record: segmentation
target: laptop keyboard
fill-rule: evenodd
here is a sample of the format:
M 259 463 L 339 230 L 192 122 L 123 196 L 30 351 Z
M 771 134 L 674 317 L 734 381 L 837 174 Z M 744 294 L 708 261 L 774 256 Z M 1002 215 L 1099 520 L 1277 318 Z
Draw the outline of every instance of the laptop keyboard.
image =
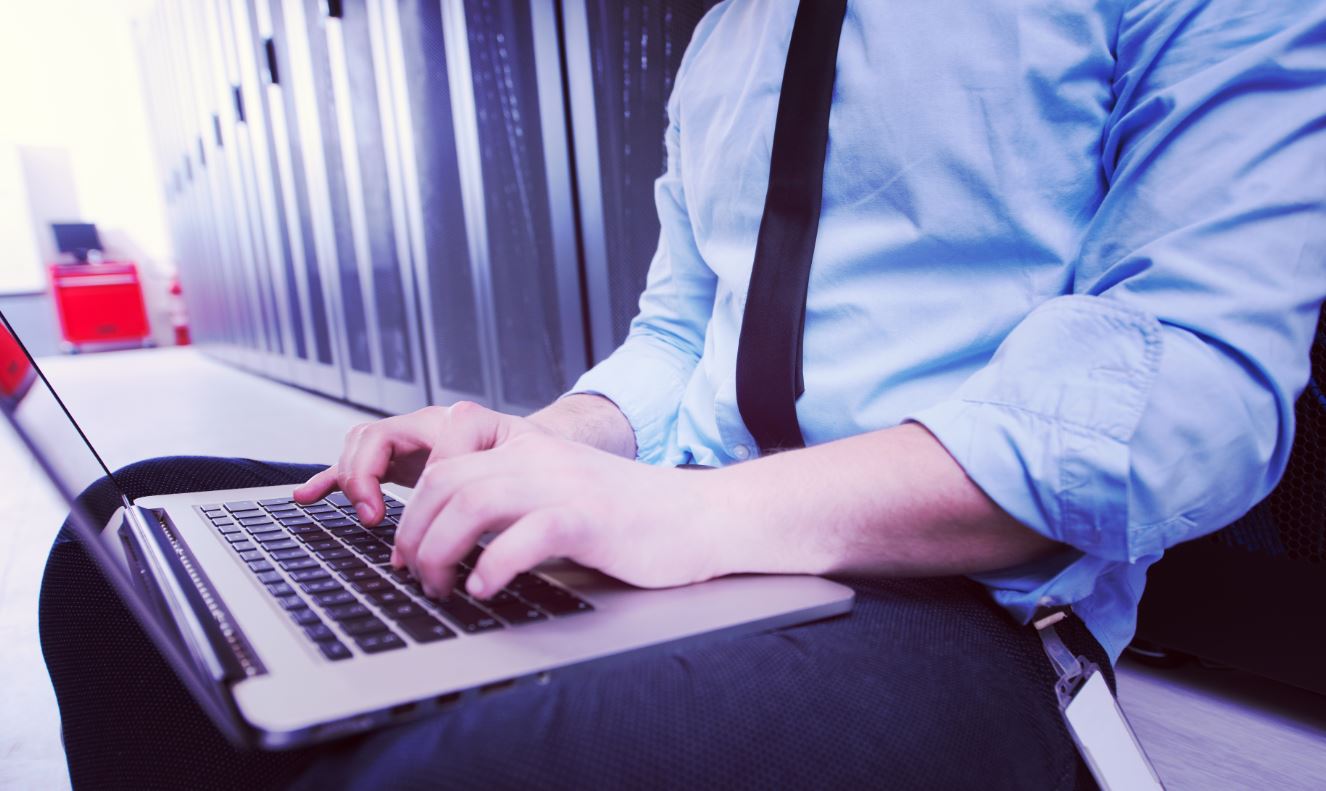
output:
M 591 604 L 537 573 L 523 573 L 487 601 L 472 599 L 463 590 L 480 550 L 476 547 L 458 564 L 455 587 L 445 599 L 426 598 L 420 583 L 404 571 L 393 570 L 389 564 L 397 524 L 405 505 L 385 494 L 386 515 L 381 524 L 372 528 L 361 525 L 348 499 L 339 491 L 316 503 L 302 507 L 289 498 L 231 502 L 198 507 L 275 600 L 329 661 L 352 657 L 348 642 L 371 654 L 452 638 L 458 630 L 472 634 L 591 611 Z

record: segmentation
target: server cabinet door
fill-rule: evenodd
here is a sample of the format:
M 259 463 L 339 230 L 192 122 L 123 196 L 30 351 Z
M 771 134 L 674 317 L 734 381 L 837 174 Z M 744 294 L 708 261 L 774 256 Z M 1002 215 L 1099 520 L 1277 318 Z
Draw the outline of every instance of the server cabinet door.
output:
M 349 365 L 345 370 L 347 398 L 389 412 L 406 411 L 426 404 L 425 378 L 414 332 L 416 317 L 406 229 L 400 203 L 390 106 L 383 103 L 385 77 L 380 75 L 382 31 L 363 2 L 324 4 L 312 1 L 287 0 L 287 21 L 293 50 L 301 49 L 295 30 L 304 31 L 303 59 L 296 51 L 296 84 L 309 80 L 318 101 L 309 116 L 317 118 L 336 256 L 342 318 L 340 338 Z
M 492 406 L 495 389 L 481 346 L 484 337 L 481 328 L 491 324 L 475 273 L 461 189 L 441 5 L 437 0 L 407 0 L 374 4 L 382 13 L 387 43 L 389 81 L 397 114 L 404 202 L 409 226 L 412 257 L 421 310 L 422 338 L 430 379 L 430 401 L 449 404 L 464 398 Z
M 169 39 L 174 52 L 179 77 L 178 94 L 181 100 L 180 151 L 181 168 L 186 188 L 190 193 L 192 224 L 199 238 L 206 264 L 218 273 L 228 306 L 227 325 L 237 343 L 232 354 L 232 362 L 255 368 L 266 336 L 253 290 L 243 270 L 239 241 L 235 231 L 234 206 L 229 193 L 230 185 L 222 166 L 208 168 L 203 132 L 210 118 L 206 100 L 208 96 L 204 52 L 191 17 L 191 7 L 185 4 L 168 6 L 173 23 Z
M 472 251 L 481 274 L 479 289 L 490 309 L 491 327 L 485 347 L 496 375 L 496 406 L 520 413 L 547 404 L 565 390 L 583 370 L 586 363 L 572 199 L 555 7 L 552 0 L 443 0 L 444 25 L 461 175 Z
M 564 0 L 565 43 L 573 136 L 575 145 L 593 358 L 600 361 L 621 343 L 636 312 L 649 265 L 658 244 L 659 227 L 652 186 L 665 167 L 666 106 L 683 53 L 696 24 L 716 0 Z
M 228 200 L 229 220 L 236 247 L 235 265 L 245 285 L 245 293 L 262 326 L 262 342 L 253 358 L 253 369 L 278 379 L 288 379 L 289 373 L 285 345 L 288 334 L 285 330 L 280 302 L 281 288 L 272 276 L 262 212 L 254 174 L 252 143 L 247 124 L 239 118 L 239 107 L 234 104 L 234 89 L 239 83 L 233 55 L 225 45 L 214 2 L 188 4 L 185 11 L 193 20 L 194 41 L 198 47 L 203 80 L 200 96 L 203 102 L 204 121 L 211 128 L 204 132 L 205 139 L 210 138 L 213 163 L 212 176 L 220 184 L 224 200 Z
M 304 84 L 300 90 L 293 85 L 293 59 L 286 19 L 280 0 L 233 0 L 240 47 L 258 66 L 264 87 L 258 102 L 266 116 L 274 185 L 277 191 L 280 226 L 288 243 L 305 329 L 310 388 L 338 398 L 346 396 L 341 353 L 336 343 L 334 290 L 327 287 L 328 280 L 335 277 L 335 247 L 318 234 L 328 235 L 326 211 L 316 197 L 326 195 L 310 179 L 310 167 L 320 173 L 319 155 L 311 159 L 301 129 L 316 125 L 316 118 L 300 121 L 300 108 L 295 97 L 298 89 L 311 98 L 312 85 Z
M 239 82 L 234 86 L 237 115 L 246 132 L 246 142 L 250 147 L 255 192 L 261 207 L 271 279 L 277 285 L 276 296 L 281 315 L 290 381 L 338 397 L 344 395 L 340 375 L 333 363 L 321 277 L 313 244 L 303 233 L 301 204 L 292 184 L 291 152 L 274 48 L 267 47 L 272 27 L 266 4 L 248 0 L 221 0 L 219 25 L 231 43 Z
M 268 370 L 275 378 L 309 387 L 306 345 L 297 285 L 293 280 L 293 266 L 273 185 L 268 133 L 256 67 L 250 58 L 241 56 L 231 0 L 207 0 L 202 4 L 203 16 L 215 54 L 214 59 L 221 77 L 217 99 L 219 121 L 231 144 L 228 158 L 233 162 L 238 192 L 244 203 L 253 256 L 250 267 L 258 284 L 260 301 L 273 333 Z

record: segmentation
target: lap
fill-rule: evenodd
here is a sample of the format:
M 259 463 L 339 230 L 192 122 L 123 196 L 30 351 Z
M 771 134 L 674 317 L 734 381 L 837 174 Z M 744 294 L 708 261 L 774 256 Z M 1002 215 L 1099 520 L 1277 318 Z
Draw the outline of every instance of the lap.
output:
M 342 787 L 594 786 L 613 785 L 729 787 L 879 785 L 894 787 L 1073 787 L 1082 769 L 1054 706 L 1049 668 L 1033 633 L 1010 622 L 977 585 L 962 579 L 856 581 L 857 605 L 849 616 L 757 635 L 667 649 L 554 673 L 550 683 L 516 688 L 413 724 L 289 753 L 243 753 L 224 744 L 112 595 L 96 597 L 99 575 L 89 572 L 75 545 L 54 551 L 43 588 L 43 643 L 62 708 L 72 776 L 103 785 L 112 777 L 130 785 L 153 778 L 156 784 Z M 302 480 L 311 468 L 224 460 L 171 460 L 145 465 L 123 479 L 135 497 L 154 493 L 261 485 Z M 1078 623 L 1076 638 L 1082 651 L 1090 641 Z M 107 694 L 118 685 L 132 695 Z

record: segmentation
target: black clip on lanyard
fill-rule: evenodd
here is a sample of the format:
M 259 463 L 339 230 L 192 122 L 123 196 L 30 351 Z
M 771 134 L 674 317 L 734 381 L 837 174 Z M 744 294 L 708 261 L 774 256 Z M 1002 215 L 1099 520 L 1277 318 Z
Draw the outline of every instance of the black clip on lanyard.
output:
M 1056 631 L 1055 625 L 1069 616 L 1068 609 L 1059 609 L 1033 621 L 1044 649 L 1056 672 L 1055 693 L 1061 713 L 1079 751 L 1103 791 L 1132 791 L 1136 789 L 1157 789 L 1163 791 L 1163 786 L 1096 664 L 1070 650 Z

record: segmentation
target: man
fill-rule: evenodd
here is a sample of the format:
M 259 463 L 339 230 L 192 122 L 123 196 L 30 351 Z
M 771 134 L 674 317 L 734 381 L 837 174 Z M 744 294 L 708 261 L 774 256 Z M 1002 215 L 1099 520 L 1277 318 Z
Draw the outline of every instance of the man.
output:
M 342 488 L 368 523 L 382 518 L 381 480 L 417 486 L 399 530 L 393 563 L 412 569 L 431 593 L 450 591 L 453 565 L 484 531 L 498 532 L 465 585 L 482 598 L 548 557 L 565 556 L 639 586 L 673 586 L 744 571 L 851 575 L 859 599 L 849 617 L 578 673 L 406 728 L 283 756 L 234 756 L 203 734 L 190 745 L 190 759 L 227 773 L 192 778 L 355 787 L 448 784 L 878 785 L 904 787 L 1067 787 L 1088 782 L 1053 703 L 1051 670 L 1027 621 L 1039 605 L 1073 605 L 1069 645 L 1107 665 L 1129 641 L 1147 567 L 1169 546 L 1230 523 L 1274 487 L 1293 437 L 1292 405 L 1307 376 L 1306 352 L 1326 283 L 1326 8 L 1321 3 L 1185 2 L 1070 4 L 852 2 L 834 35 L 811 41 L 806 62 L 788 55 L 799 6 L 789 1 L 722 3 L 695 30 L 669 103 L 668 168 L 655 187 L 662 234 L 629 339 L 560 401 L 525 419 L 462 403 L 387 419 L 352 430 L 340 461 L 297 490 L 303 501 Z M 835 46 L 827 127 L 779 113 L 793 80 L 815 106 L 813 61 Z M 213 462 L 200 474 L 225 487 L 288 480 L 302 471 Z M 780 213 L 768 194 L 794 173 L 819 218 Z M 809 231 L 813 259 L 804 296 L 770 285 L 794 260 Z M 820 183 L 813 144 L 779 155 L 784 128 L 792 140 L 827 139 Z M 160 491 L 166 464 L 148 463 L 125 477 Z M 793 424 L 763 411 L 762 396 L 778 390 Z M 57 546 L 44 595 L 54 612 L 61 558 Z M 51 662 L 69 729 L 72 694 Z M 183 710 L 174 715 L 176 733 L 205 731 Z

